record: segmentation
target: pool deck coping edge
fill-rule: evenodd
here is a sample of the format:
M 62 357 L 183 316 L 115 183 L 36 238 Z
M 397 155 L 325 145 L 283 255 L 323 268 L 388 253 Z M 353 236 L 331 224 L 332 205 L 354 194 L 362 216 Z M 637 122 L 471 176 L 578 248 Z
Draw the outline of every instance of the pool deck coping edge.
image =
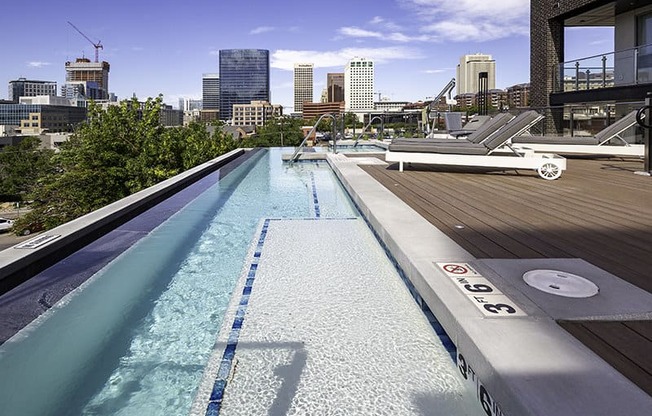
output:
M 494 401 L 488 414 L 537 415 L 607 415 L 614 414 L 643 415 L 652 405 L 652 398 L 556 324 L 553 319 L 536 315 L 514 318 L 486 318 L 468 300 L 434 263 L 439 262 L 472 263 L 477 260 L 360 168 L 357 164 L 365 161 L 328 153 L 327 160 L 349 194 L 447 332 L 468 365 L 472 367 L 476 385 L 482 385 L 492 397 L 483 403 Z

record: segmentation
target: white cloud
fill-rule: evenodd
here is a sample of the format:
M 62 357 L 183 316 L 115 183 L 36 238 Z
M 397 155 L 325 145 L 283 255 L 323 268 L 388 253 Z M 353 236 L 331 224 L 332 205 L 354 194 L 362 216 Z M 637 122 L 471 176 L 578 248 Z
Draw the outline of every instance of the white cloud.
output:
M 423 42 L 435 40 L 434 37 L 427 35 L 409 36 L 399 32 L 387 32 L 372 31 L 356 27 L 343 27 L 338 30 L 339 34 L 347 37 L 362 38 L 373 38 L 383 40 L 387 40 L 401 43 L 405 43 L 417 41 L 421 41 Z
M 385 29 L 389 30 L 394 31 L 394 32 L 403 30 L 403 28 L 397 24 L 382 17 L 378 16 L 374 16 L 369 22 L 369 24 L 373 25 L 380 26 Z
M 452 70 L 452 68 L 444 68 L 442 69 L 430 69 L 424 70 L 421 72 L 428 74 L 436 74 L 448 72 Z
M 339 29 L 339 34 L 350 37 L 361 37 L 378 38 L 382 38 L 382 34 L 378 32 L 369 31 L 356 27 L 343 27 Z
M 417 42 L 440 42 L 444 41 L 463 42 L 469 41 L 480 42 L 493 40 L 515 36 L 529 36 L 529 1 L 523 0 L 503 0 L 499 2 L 488 0 L 396 0 L 399 4 L 412 12 L 414 19 L 414 30 L 419 32 L 413 33 L 380 16 L 375 16 L 367 23 L 373 30 L 362 27 L 343 27 L 338 30 L 340 36 L 359 39 L 370 39 L 400 43 Z
M 415 48 L 396 46 L 397 47 L 375 48 L 347 48 L 339 50 L 322 52 L 318 51 L 284 50 L 277 50 L 272 53 L 270 67 L 285 70 L 293 70 L 295 62 L 309 62 L 314 63 L 315 68 L 336 67 L 344 67 L 353 57 L 364 57 L 378 63 L 385 63 L 393 60 L 420 59 L 423 57 L 421 52 Z
M 249 34 L 254 35 L 256 35 L 271 32 L 277 29 L 275 27 L 265 26 L 261 26 L 256 28 L 255 28 L 250 31 Z
M 38 68 L 51 65 L 52 64 L 48 62 L 34 61 L 30 61 L 32 62 L 27 62 L 27 66 L 30 67 L 34 68 Z
M 398 0 L 402 5 L 413 10 L 418 18 L 423 22 L 420 32 L 434 35 L 439 38 L 451 41 L 488 41 L 518 35 L 528 36 L 529 32 L 529 1 L 519 0 L 501 0 L 500 2 L 487 0 Z
M 499 39 L 516 35 L 529 35 L 529 26 L 523 27 L 512 25 L 504 25 L 497 23 L 487 21 L 483 22 L 479 21 L 469 21 L 464 18 L 459 20 L 449 20 L 436 22 L 425 26 L 421 29 L 425 32 L 436 34 L 442 38 L 446 38 L 450 40 L 463 42 L 466 41 L 477 41 L 479 42 Z

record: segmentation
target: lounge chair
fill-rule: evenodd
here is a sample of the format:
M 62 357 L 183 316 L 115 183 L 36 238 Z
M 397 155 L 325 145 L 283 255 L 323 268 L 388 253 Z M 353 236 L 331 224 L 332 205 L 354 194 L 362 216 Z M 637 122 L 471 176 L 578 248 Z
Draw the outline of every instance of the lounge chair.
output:
M 444 122 L 446 126 L 446 131 L 440 131 L 434 130 L 427 136 L 430 138 L 442 139 L 442 136 L 451 136 L 455 138 L 468 135 L 472 133 L 479 128 L 482 124 L 490 119 L 490 116 L 482 116 L 476 115 L 464 125 L 462 121 L 462 113 L 458 112 L 444 112 L 443 115 Z
M 512 139 L 512 143 L 516 148 L 533 150 L 537 152 L 546 152 L 562 154 L 617 156 L 637 156 L 642 157 L 644 153 L 644 144 L 631 144 L 623 140 L 622 133 L 636 124 L 636 111 L 633 111 L 599 132 L 594 136 L 587 137 L 583 136 L 517 136 Z
M 463 136 L 467 136 L 473 133 L 485 123 L 491 119 L 491 116 L 477 115 L 470 120 L 460 129 L 449 129 L 448 134 L 456 138 Z
M 465 166 L 499 168 L 516 169 L 535 169 L 542 178 L 549 180 L 557 179 L 566 168 L 566 160 L 556 155 L 515 150 L 509 143 L 512 138 L 523 134 L 544 117 L 532 110 L 524 112 L 496 131 L 479 143 L 465 143 L 461 140 L 450 140 L 446 142 L 414 142 L 394 143 L 390 144 L 385 156 L 386 162 L 399 162 L 399 171 L 403 172 L 405 163 L 413 163 L 432 164 L 448 166 Z
M 445 144 L 450 143 L 456 143 L 460 145 L 467 143 L 477 144 L 482 142 L 498 131 L 502 127 L 512 120 L 513 116 L 508 113 L 501 113 L 485 122 L 480 125 L 473 131 L 469 134 L 456 140 L 451 138 L 396 138 L 392 140 L 392 144 L 405 144 L 414 143 L 419 144 L 426 143 L 430 144 L 441 143 Z

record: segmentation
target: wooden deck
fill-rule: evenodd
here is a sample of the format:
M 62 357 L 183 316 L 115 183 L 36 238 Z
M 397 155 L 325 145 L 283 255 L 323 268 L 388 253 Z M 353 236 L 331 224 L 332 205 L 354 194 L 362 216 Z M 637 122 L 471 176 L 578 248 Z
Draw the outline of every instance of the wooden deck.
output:
M 521 171 L 490 172 L 464 168 L 455 169 L 418 165 L 399 173 L 396 164 L 363 166 L 364 170 L 460 245 L 477 258 L 580 258 L 652 293 L 652 178 L 633 174 L 643 168 L 642 161 L 631 159 L 568 159 L 568 168 L 558 181 L 541 180 L 534 171 Z M 620 322 L 594 322 L 564 321 L 559 324 L 652 396 L 652 321 Z

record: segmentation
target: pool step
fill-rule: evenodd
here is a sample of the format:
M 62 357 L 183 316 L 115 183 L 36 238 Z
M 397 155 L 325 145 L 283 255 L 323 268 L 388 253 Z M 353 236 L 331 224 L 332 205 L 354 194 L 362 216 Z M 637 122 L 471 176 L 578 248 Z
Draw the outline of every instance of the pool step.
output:
M 465 390 L 449 353 L 412 297 L 392 264 L 361 218 L 342 219 L 264 220 L 253 244 L 245 267 L 195 404 L 193 414 L 339 414 L 410 415 L 427 414 L 481 414 L 480 407 Z

